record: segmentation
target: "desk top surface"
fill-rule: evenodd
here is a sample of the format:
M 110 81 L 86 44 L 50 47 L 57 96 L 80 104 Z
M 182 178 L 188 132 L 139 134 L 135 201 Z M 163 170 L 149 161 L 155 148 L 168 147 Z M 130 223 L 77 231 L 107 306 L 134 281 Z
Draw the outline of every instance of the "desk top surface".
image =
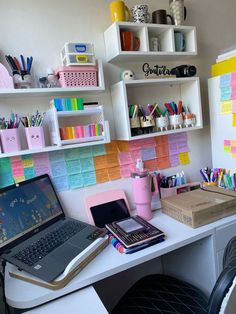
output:
M 155 212 L 154 217 L 150 222 L 163 231 L 166 235 L 166 240 L 162 242 L 132 254 L 121 254 L 109 244 L 101 253 L 66 286 L 60 290 L 54 291 L 44 288 L 10 277 L 8 271 L 12 265 L 7 264 L 5 280 L 5 291 L 8 304 L 16 308 L 28 308 L 36 306 L 57 298 L 84 287 L 92 284 L 98 281 L 128 269 L 135 266 L 184 246 L 211 235 L 215 233 L 215 228 L 223 226 L 236 220 L 236 215 L 230 216 L 207 225 L 194 229 L 183 224 L 162 213 L 159 210 Z

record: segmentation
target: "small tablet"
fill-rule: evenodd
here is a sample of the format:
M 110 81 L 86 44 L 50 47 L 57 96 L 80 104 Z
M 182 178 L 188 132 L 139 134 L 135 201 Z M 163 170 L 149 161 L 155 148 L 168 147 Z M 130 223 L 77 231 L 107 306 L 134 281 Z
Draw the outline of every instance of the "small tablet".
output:
M 125 199 L 121 199 L 117 200 L 101 204 L 90 207 L 90 211 L 93 218 L 94 223 L 97 227 L 104 228 L 106 224 L 108 224 L 118 220 L 130 217 L 129 211 L 124 200 Z

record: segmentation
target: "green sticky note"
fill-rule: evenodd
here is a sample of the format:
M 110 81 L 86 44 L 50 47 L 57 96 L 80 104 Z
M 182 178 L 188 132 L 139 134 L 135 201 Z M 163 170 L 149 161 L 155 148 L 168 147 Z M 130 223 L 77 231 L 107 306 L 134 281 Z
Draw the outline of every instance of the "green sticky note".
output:
M 10 158 L 3 158 L 1 159 L 0 160 L 0 172 L 7 172 L 11 171 L 11 169 Z
M 231 152 L 231 147 L 229 146 L 224 146 L 224 152 L 228 152 L 227 153 Z
M 96 184 L 96 175 L 94 171 L 90 171 L 92 172 L 87 172 L 83 173 L 83 182 L 84 184 L 82 185 L 87 186 Z
M 80 160 L 76 159 L 78 160 L 68 160 L 66 161 L 67 173 L 69 175 L 80 173 L 81 173 L 81 165 Z
M 84 183 L 83 185 L 83 175 L 81 174 L 72 174 L 74 175 L 69 175 L 68 178 L 69 187 L 70 189 L 74 189 L 83 187 Z
M 92 146 L 92 155 L 95 156 L 99 156 L 106 155 L 105 146 L 103 145 L 94 145 L 96 146 Z
M 93 171 L 95 170 L 94 165 L 93 159 L 92 157 L 90 158 L 84 158 L 80 159 L 81 165 L 81 169 L 82 173 L 85 172 L 89 171 Z

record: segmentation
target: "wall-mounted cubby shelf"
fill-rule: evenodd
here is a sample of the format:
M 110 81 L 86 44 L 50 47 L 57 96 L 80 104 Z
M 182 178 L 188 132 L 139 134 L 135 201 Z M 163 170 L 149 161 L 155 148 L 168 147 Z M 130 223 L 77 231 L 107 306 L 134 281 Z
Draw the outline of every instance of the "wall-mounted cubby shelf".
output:
M 106 56 L 107 62 L 136 61 L 142 61 L 170 60 L 181 58 L 185 58 L 189 56 L 193 56 L 197 54 L 196 28 L 192 26 L 181 26 L 158 24 L 146 24 L 140 23 L 140 24 L 129 22 L 114 22 L 104 33 Z M 140 39 L 140 46 L 138 51 L 122 51 L 121 45 L 120 32 L 123 31 L 129 31 L 131 32 Z M 174 31 L 180 31 L 184 34 L 185 42 L 185 49 L 182 53 L 175 50 Z M 150 37 L 158 37 L 160 44 L 160 51 L 151 51 L 150 46 Z
M 152 79 L 137 80 L 121 81 L 111 86 L 111 91 L 114 116 L 118 118 L 115 119 L 115 126 L 117 139 L 122 140 L 133 140 L 179 132 L 195 130 L 202 128 L 202 113 L 200 92 L 199 79 L 198 77 L 192 77 L 190 78 L 174 78 Z M 131 131 L 128 106 L 132 104 L 144 104 L 153 103 L 164 104 L 165 102 L 174 101 L 177 103 L 180 99 L 183 101 L 183 105 L 189 107 L 190 111 L 196 115 L 196 125 L 192 127 L 186 127 L 178 129 L 170 129 L 166 131 L 158 131 L 154 126 L 154 132 L 140 135 L 132 136 Z

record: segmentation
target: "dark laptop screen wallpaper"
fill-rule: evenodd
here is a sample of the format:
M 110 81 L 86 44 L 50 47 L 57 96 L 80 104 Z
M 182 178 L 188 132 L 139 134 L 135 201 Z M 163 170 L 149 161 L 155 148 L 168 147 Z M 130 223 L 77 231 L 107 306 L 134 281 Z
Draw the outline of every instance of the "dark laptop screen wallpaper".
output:
M 14 240 L 31 230 L 39 226 L 62 213 L 61 207 L 55 195 L 55 193 L 50 183 L 49 179 L 44 177 L 39 180 L 30 182 L 26 184 L 19 185 L 19 187 L 7 190 L 0 193 L 0 248 L 13 240 Z

